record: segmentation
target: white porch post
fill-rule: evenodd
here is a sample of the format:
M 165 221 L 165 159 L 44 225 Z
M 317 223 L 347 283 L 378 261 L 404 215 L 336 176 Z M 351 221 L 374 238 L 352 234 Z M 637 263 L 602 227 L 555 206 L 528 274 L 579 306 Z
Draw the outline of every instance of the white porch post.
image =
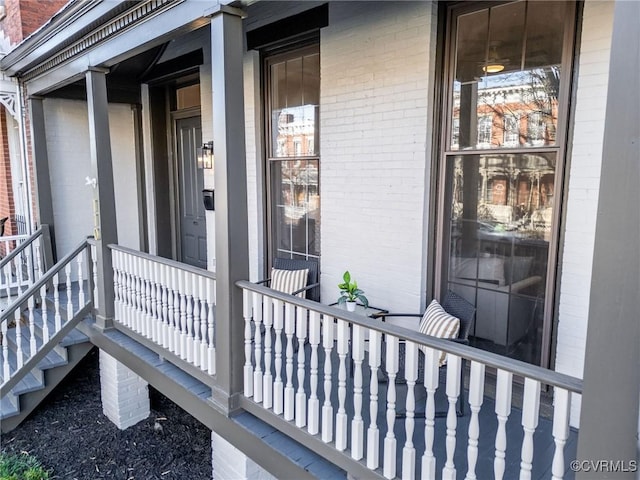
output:
M 106 81 L 106 71 L 101 69 L 90 69 L 85 73 L 88 108 L 89 134 L 92 172 L 96 180 L 93 199 L 94 223 L 94 235 L 96 239 L 97 262 L 98 308 L 96 315 L 96 325 L 101 328 L 111 328 L 114 316 L 114 296 L 113 273 L 111 261 L 111 252 L 107 245 L 117 243 L 116 213 L 108 112 L 108 107 Z
M 234 285 L 237 280 L 248 279 L 248 239 L 246 157 L 244 135 L 243 48 L 242 25 L 242 11 L 223 5 L 219 5 L 207 14 L 211 16 L 211 56 L 213 120 L 215 204 L 216 300 L 216 373 L 217 381 L 213 393 L 213 400 L 223 411 L 230 412 L 238 408 L 240 396 L 243 390 L 244 338 L 243 313 L 243 295 L 241 290 Z
M 615 5 L 604 140 L 602 169 L 599 195 L 584 372 L 584 382 L 578 450 L 578 460 L 619 462 L 626 470 L 579 471 L 576 478 L 583 479 L 604 475 L 608 478 L 637 478 L 630 462 L 638 460 L 638 427 L 640 376 L 637 369 L 640 364 L 640 322 L 638 316 L 638 293 L 640 289 L 640 258 L 637 251 L 640 240 L 640 216 L 637 209 L 640 199 L 638 185 L 640 181 L 640 95 L 638 89 L 640 82 L 640 34 L 638 28 L 640 21 L 640 2 L 617 1 Z

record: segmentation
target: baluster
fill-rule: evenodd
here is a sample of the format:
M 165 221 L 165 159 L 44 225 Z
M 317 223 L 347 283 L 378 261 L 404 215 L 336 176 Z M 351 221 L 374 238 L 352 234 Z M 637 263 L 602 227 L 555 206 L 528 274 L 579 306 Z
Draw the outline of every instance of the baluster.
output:
M 406 440 L 403 450 L 402 465 L 402 479 L 413 479 L 415 476 L 416 451 L 413 443 L 413 437 L 415 425 L 415 387 L 418 371 L 418 347 L 414 342 L 406 341 L 405 346 L 405 376 L 407 384 L 407 394 L 405 406 L 406 410 L 405 425 Z
M 369 364 L 371 372 L 370 383 L 370 423 L 367 433 L 367 468 L 374 470 L 379 467 L 379 431 L 377 425 L 378 403 L 378 372 L 381 362 L 381 333 L 374 330 L 369 330 Z
M 30 356 L 34 356 L 37 352 L 37 348 L 35 330 L 35 296 L 31 295 L 28 299 L 29 323 L 29 327 L 30 353 L 29 351 Z
M 322 441 L 328 443 L 332 441 L 333 437 L 333 408 L 331 400 L 332 380 L 332 373 L 331 354 L 334 342 L 334 317 L 323 316 L 322 323 L 322 339 L 325 356 L 324 361 L 324 400 L 322 410 Z
M 130 287 L 131 291 L 130 307 L 131 311 L 131 321 L 132 329 L 140 334 L 141 328 L 141 324 L 140 324 L 138 311 L 139 305 L 139 299 L 138 295 L 139 291 L 138 286 L 139 280 L 137 276 L 137 258 L 132 255 L 128 255 L 129 265 L 129 274 L 131 283 Z
M 8 262 L 5 266 L 4 271 L 5 284 L 4 284 L 6 291 L 6 296 L 8 300 L 11 299 L 11 295 L 12 273 L 12 262 Z
M 59 289 L 60 284 L 59 281 L 59 274 L 56 272 L 53 278 L 54 302 L 55 314 L 54 318 L 55 324 L 55 334 L 62 328 L 60 308 Z
M 506 463 L 505 461 L 507 444 L 506 423 L 511 412 L 512 390 L 512 373 L 498 369 L 497 374 L 496 393 L 495 412 L 497 416 L 498 424 L 495 443 L 494 476 L 496 480 L 501 480 L 504 475 Z
M 168 308 L 168 326 L 167 324 L 168 348 L 170 351 L 175 353 L 177 348 L 175 339 L 176 337 L 175 326 L 177 322 L 177 314 L 176 299 L 174 269 L 166 264 L 165 266 L 165 277 L 167 286 Z
M 200 336 L 200 281 L 203 278 L 198 275 L 192 274 L 193 308 L 193 337 L 192 341 L 193 355 L 193 365 L 200 368 L 200 347 L 201 345 Z
M 72 300 L 72 287 L 71 274 L 72 270 L 71 265 L 71 261 L 65 265 L 66 288 L 67 304 L 66 303 L 67 317 L 67 321 L 72 320 L 74 311 Z
M 283 349 L 282 344 L 283 318 L 283 303 L 281 300 L 273 299 L 273 306 L 274 316 L 273 325 L 275 333 L 275 355 L 274 359 L 275 375 L 273 397 L 273 412 L 279 415 L 283 413 L 284 409 L 284 384 L 282 380 L 282 353 Z
M 387 335 L 385 340 L 386 348 L 386 366 L 388 379 L 387 386 L 387 408 L 386 412 L 387 432 L 384 441 L 384 450 L 383 473 L 384 477 L 390 479 L 396 477 L 396 461 L 397 441 L 395 437 L 394 430 L 396 414 L 396 392 L 395 379 L 399 368 L 398 355 L 399 339 L 391 335 Z
M 49 341 L 50 335 L 48 321 L 48 313 L 46 301 L 46 285 L 42 285 L 40 289 L 41 305 L 41 314 L 43 326 L 42 325 L 43 343 L 45 344 Z
M 179 279 L 180 271 L 172 266 L 171 269 L 171 273 L 173 285 L 174 307 L 173 339 L 174 353 L 179 356 L 181 355 L 180 335 L 181 315 L 181 310 L 180 306 L 181 302 L 181 293 Z
M 262 301 L 262 295 L 255 292 L 253 294 L 253 316 L 255 332 L 254 333 L 254 358 L 255 362 L 254 369 L 254 385 L 253 389 L 254 395 L 254 401 L 258 402 L 262 402 L 263 389 L 262 354 Z
M 21 306 L 20 306 L 14 310 L 14 319 L 16 327 L 16 338 L 17 350 L 16 354 L 17 358 L 17 371 L 23 366 L 24 359 L 24 355 L 22 341 L 22 327 L 21 310 Z
M 207 279 L 207 298 L 208 310 L 207 314 L 208 342 L 208 371 L 209 375 L 214 375 L 216 371 L 215 340 L 215 325 L 214 308 L 216 301 L 215 281 L 212 279 Z
M 295 418 L 297 427 L 300 428 L 306 426 L 306 406 L 307 400 L 304 388 L 305 370 L 305 345 L 307 334 L 307 310 L 301 307 L 296 307 L 296 331 L 298 343 L 297 373 L 298 381 L 298 389 L 296 395 Z
M 565 471 L 564 452 L 564 448 L 569 435 L 570 406 L 571 402 L 571 393 L 567 390 L 555 386 L 554 393 L 554 402 L 553 433 L 555 445 L 555 449 L 552 466 L 552 480 L 562 480 Z
M 179 306 L 180 313 L 179 335 L 179 355 L 184 361 L 187 357 L 187 348 L 186 344 L 187 334 L 187 298 L 185 280 L 185 272 L 176 269 L 176 272 L 178 280 L 178 285 L 180 301 Z
M 138 317 L 140 320 L 140 333 L 149 339 L 151 336 L 149 329 L 149 309 L 148 311 L 149 303 L 149 283 L 147 279 L 147 261 L 143 258 L 136 256 L 136 260 L 138 281 L 138 286 L 140 293 L 138 297 Z
M 249 398 L 253 396 L 253 377 L 254 371 L 252 361 L 252 338 L 251 325 L 253 301 L 253 293 L 245 289 L 243 292 L 243 315 L 245 324 L 244 333 L 244 350 L 245 354 L 244 373 L 244 395 Z
M 10 373 L 9 353 L 7 333 L 8 327 L 8 319 L 4 320 L 1 325 L 2 333 L 2 340 L 3 362 L 3 382 L 9 380 L 11 371 Z
M 456 437 L 457 417 L 456 406 L 457 400 L 460 394 L 461 362 L 461 358 L 452 354 L 447 354 L 446 393 L 449 405 L 448 408 L 446 422 L 446 453 L 447 457 L 442 475 L 443 480 L 455 480 L 456 476 L 456 472 L 454 460 Z
M 82 251 L 76 258 L 77 265 L 78 285 L 79 289 L 78 294 L 79 301 L 78 306 L 79 309 L 85 305 L 84 278 L 83 263 L 83 255 L 85 255 L 85 251 Z
M 354 394 L 353 400 L 354 404 L 354 416 L 351 423 L 351 455 L 353 459 L 359 460 L 363 457 L 364 443 L 364 422 L 362 416 L 362 404 L 363 380 L 362 365 L 364 358 L 364 351 L 366 331 L 364 327 L 353 324 L 352 353 L 352 357 L 354 364 L 354 386 L 353 390 Z
M 95 245 L 91 245 L 92 270 L 93 278 L 93 295 L 94 309 L 98 309 L 100 305 L 99 304 L 98 281 L 98 268 L 97 249 Z M 121 291 L 123 294 L 123 285 L 121 285 Z M 120 266 L 121 270 L 123 267 L 122 262 Z M 120 283 L 123 280 L 121 274 Z M 125 301 L 122 297 L 120 301 Z M 121 319 L 122 322 L 122 316 Z
M 183 272 L 185 282 L 187 315 L 186 318 L 185 342 L 186 354 L 185 360 L 191 363 L 193 360 L 193 324 L 194 320 L 193 309 L 193 289 L 192 274 L 187 272 Z
M 532 463 L 534 450 L 533 436 L 538 424 L 540 399 L 540 382 L 529 378 L 525 378 L 522 415 L 522 424 L 524 432 L 524 436 L 522 444 L 521 457 L 520 480 L 531 480 Z
M 34 249 L 34 282 L 40 279 L 43 274 L 45 273 L 43 269 L 44 269 L 42 260 L 41 237 L 37 237 L 34 241 L 33 247 Z
M 122 302 L 121 281 L 120 274 L 121 276 L 120 267 L 120 252 L 116 251 L 112 251 L 112 263 L 114 275 L 114 312 L 115 320 L 122 322 L 122 314 L 121 316 Z M 88 267 L 90 268 L 89 262 Z
M 315 436 L 319 431 L 319 412 L 320 406 L 317 394 L 318 382 L 318 348 L 320 341 L 320 332 L 321 326 L 319 313 L 315 311 L 310 311 L 309 326 L 309 342 L 311 347 L 310 370 L 310 395 L 308 403 L 308 432 Z
M 468 480 L 473 480 L 477 478 L 475 472 L 478 455 L 478 446 L 480 430 L 479 429 L 479 412 L 483 402 L 485 375 L 485 365 L 475 361 L 471 362 L 469 388 L 469 400 L 471 415 L 468 432 L 468 450 L 467 448 L 468 468 L 466 478 Z
M 284 416 L 285 420 L 290 421 L 294 419 L 294 397 L 293 374 L 293 357 L 294 353 L 293 344 L 293 336 L 295 329 L 295 317 L 293 307 L 288 301 L 285 305 L 285 333 L 287 341 L 286 350 L 286 383 L 284 391 Z
M 22 255 L 20 252 L 13 260 L 15 271 L 16 271 L 17 281 L 18 296 L 21 296 L 23 292 L 23 278 L 22 259 Z
M 162 282 L 162 264 L 153 261 L 152 267 L 154 291 L 155 307 L 154 323 L 155 325 L 154 332 L 155 336 L 155 340 L 158 345 L 163 345 L 164 335 L 164 323 L 165 319 L 163 315 L 163 292 L 164 290 Z
M 273 402 L 273 380 L 271 371 L 272 351 L 272 347 L 271 328 L 273 323 L 272 306 L 272 302 L 271 298 L 264 296 L 262 305 L 263 309 L 264 337 L 264 365 L 265 365 L 263 377 L 263 408 L 272 408 Z
M 127 287 L 127 314 L 128 318 L 127 323 L 130 328 L 135 331 L 138 331 L 137 315 L 136 310 L 137 306 L 136 295 L 136 280 L 134 274 L 135 259 L 131 254 L 126 254 Z
M 436 461 L 433 450 L 435 433 L 435 393 L 438 387 L 439 379 L 439 364 L 441 352 L 425 346 L 424 350 L 425 358 L 424 385 L 427 395 L 425 410 L 425 450 L 422 459 L 422 478 L 431 479 L 436 478 Z
M 24 259 L 24 263 L 26 263 L 26 281 L 25 290 L 31 285 L 35 282 L 34 271 L 34 264 L 32 256 L 32 245 L 27 245 L 23 251 Z
M 208 368 L 207 355 L 207 285 L 207 277 L 199 277 L 200 303 L 201 301 L 200 314 L 200 365 L 202 370 L 206 372 Z
M 169 290 L 168 270 L 168 266 L 162 264 L 158 264 L 159 274 L 159 284 L 161 291 L 161 314 L 162 318 L 160 338 L 162 339 L 162 346 L 166 349 L 170 350 L 170 338 L 169 334 L 170 316 L 173 312 L 172 305 L 172 294 Z
M 346 360 L 348 352 L 350 332 L 348 322 L 338 319 L 337 322 L 337 351 L 339 359 L 338 382 L 338 410 L 335 423 L 336 429 L 335 448 L 340 451 L 347 449 L 347 415 L 345 406 L 346 398 L 346 383 L 347 373 Z

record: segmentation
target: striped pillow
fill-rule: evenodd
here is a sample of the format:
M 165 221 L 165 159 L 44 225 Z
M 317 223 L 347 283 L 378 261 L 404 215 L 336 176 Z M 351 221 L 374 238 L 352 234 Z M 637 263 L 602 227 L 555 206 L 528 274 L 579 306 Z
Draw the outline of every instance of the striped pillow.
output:
M 272 289 L 285 293 L 290 294 L 305 287 L 307 284 L 308 269 L 294 270 L 284 270 L 272 268 L 271 273 L 271 280 L 270 285 Z M 306 290 L 296 295 L 302 298 L 306 297 Z
M 456 317 L 451 315 L 445 311 L 435 298 L 427 308 L 419 326 L 419 331 L 424 334 L 445 339 L 452 339 L 457 338 L 460 326 L 460 320 Z M 440 367 L 446 364 L 446 353 L 442 352 L 440 358 L 439 365 Z M 425 354 L 426 352 L 426 347 L 419 347 Z

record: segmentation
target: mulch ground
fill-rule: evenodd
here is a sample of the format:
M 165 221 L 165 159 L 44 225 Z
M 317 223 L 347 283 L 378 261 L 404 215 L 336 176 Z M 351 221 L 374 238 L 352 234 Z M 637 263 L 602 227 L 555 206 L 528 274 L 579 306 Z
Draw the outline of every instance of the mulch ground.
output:
M 209 430 L 179 407 L 155 390 L 150 387 L 151 413 L 149 418 L 123 431 L 119 429 L 104 416 L 101 405 L 98 360 L 98 352 L 94 349 L 39 407 L 35 412 L 16 429 L 0 437 L 0 446 L 5 452 L 26 452 L 37 457 L 44 467 L 51 470 L 51 478 L 69 480 L 75 479 L 170 480 L 198 480 L 211 478 L 211 435 Z

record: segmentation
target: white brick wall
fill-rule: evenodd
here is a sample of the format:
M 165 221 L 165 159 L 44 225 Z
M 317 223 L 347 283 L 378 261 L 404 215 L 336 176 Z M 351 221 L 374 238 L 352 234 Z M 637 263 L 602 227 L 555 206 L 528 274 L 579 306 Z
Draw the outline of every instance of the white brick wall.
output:
M 93 233 L 92 188 L 84 184 L 86 177 L 92 177 L 90 158 L 87 104 L 82 101 L 48 99 L 44 101 L 45 115 L 45 123 L 56 236 L 56 246 L 59 258 L 66 254 L 84 238 Z M 129 105 L 113 105 L 109 106 L 110 128 L 119 243 L 134 248 L 139 248 L 139 239 L 138 210 L 131 205 L 137 205 L 137 181 L 135 165 L 133 114 Z
M 222 480 L 230 479 L 241 480 L 247 479 L 256 480 L 276 480 L 274 477 L 250 459 L 243 453 L 228 442 L 222 437 L 212 431 L 212 478 Z
M 586 1 L 584 8 L 581 43 L 579 47 L 578 76 L 573 138 L 569 177 L 569 193 L 566 208 L 566 226 L 561 268 L 559 310 L 555 370 L 582 378 L 586 338 L 597 208 L 603 144 L 610 50 L 613 21 L 614 2 L 600 1 Z M 574 400 L 572 407 L 572 424 L 577 426 L 580 406 L 579 398 Z
M 119 429 L 123 430 L 147 418 L 150 412 L 148 385 L 144 380 L 114 358 L 100 350 L 100 371 L 101 393 L 103 412 Z
M 322 236 L 322 296 L 325 303 L 337 298 L 337 283 L 347 268 L 354 276 L 372 304 L 395 310 L 419 311 L 424 301 L 425 254 L 426 176 L 430 157 L 427 153 L 428 126 L 432 48 L 431 28 L 435 14 L 429 2 L 377 3 L 375 8 L 363 2 L 341 2 L 330 5 L 330 25 L 321 31 L 321 56 L 320 165 Z

